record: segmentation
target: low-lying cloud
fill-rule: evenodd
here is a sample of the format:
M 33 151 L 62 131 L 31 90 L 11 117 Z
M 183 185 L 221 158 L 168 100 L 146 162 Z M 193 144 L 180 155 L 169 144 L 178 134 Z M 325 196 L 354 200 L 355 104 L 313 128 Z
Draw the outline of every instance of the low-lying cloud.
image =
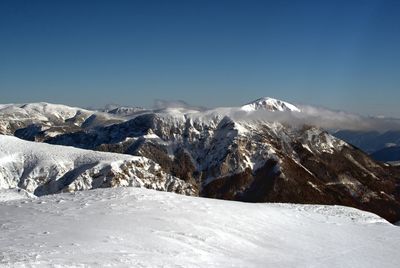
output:
M 379 131 L 381 132 L 391 130 L 400 130 L 400 119 L 373 117 L 368 117 L 342 111 L 338 111 L 312 106 L 296 106 L 301 109 L 301 112 L 273 112 L 262 110 L 255 111 L 250 113 L 238 110 L 231 115 L 234 119 L 241 120 L 256 120 L 275 121 L 296 126 L 308 125 L 317 126 L 329 130 L 342 130 L 365 131 Z
M 166 100 L 156 99 L 154 102 L 153 109 L 156 110 L 161 110 L 171 108 L 183 108 L 188 110 L 203 111 L 208 109 L 206 107 L 198 106 L 191 105 L 186 102 L 182 100 Z
M 191 105 L 183 101 L 174 101 L 156 100 L 154 106 L 155 111 L 170 108 L 180 108 L 202 112 L 198 116 L 204 119 L 211 119 L 217 115 L 228 116 L 235 120 L 242 121 L 252 121 L 256 120 L 274 122 L 279 122 L 290 125 L 300 127 L 304 125 L 308 125 L 320 127 L 330 131 L 341 130 L 364 131 L 377 131 L 382 132 L 392 130 L 400 130 L 400 119 L 393 118 L 369 117 L 343 111 L 338 111 L 320 107 L 304 105 L 296 105 L 302 112 L 282 112 L 276 111 L 258 110 L 251 112 L 245 111 L 237 107 L 232 107 L 209 109 L 203 107 Z M 197 117 L 193 113 L 192 116 Z

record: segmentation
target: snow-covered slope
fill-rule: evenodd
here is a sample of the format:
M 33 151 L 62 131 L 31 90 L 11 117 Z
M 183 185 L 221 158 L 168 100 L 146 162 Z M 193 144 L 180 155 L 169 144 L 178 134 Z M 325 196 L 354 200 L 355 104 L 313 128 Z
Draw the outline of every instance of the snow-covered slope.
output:
M 116 115 L 102 112 L 88 110 L 76 107 L 71 107 L 64 105 L 41 102 L 39 103 L 17 104 L 8 104 L 0 105 L 0 134 L 5 134 L 10 135 L 15 134 L 16 130 L 27 128 L 23 133 L 18 133 L 21 137 L 31 139 L 39 134 L 49 137 L 68 132 L 76 131 L 81 127 L 87 128 L 98 125 L 104 125 L 124 121 Z
M 5 267 L 247 267 L 363 267 L 397 267 L 400 262 L 400 228 L 392 225 L 373 214 L 345 207 L 278 204 L 255 204 L 190 197 L 138 188 L 114 188 L 47 196 L 32 200 L 19 200 L 0 203 L 0 266 Z
M 89 189 L 101 187 L 128 186 L 144 187 L 166 191 L 173 191 L 186 194 L 194 194 L 195 192 L 192 187 L 174 176 L 164 173 L 158 164 L 144 157 L 138 157 L 126 155 L 85 150 L 69 147 L 24 141 L 11 136 L 0 135 L 0 188 L 6 189 L 19 187 L 37 195 L 56 193 L 62 191 L 72 191 Z
M 67 105 L 45 103 L 44 101 L 39 103 L 15 104 L 8 104 L 0 106 L 0 113 L 3 115 L 8 115 L 10 119 L 15 118 L 19 119 L 22 117 L 31 118 L 40 120 L 57 119 L 61 120 L 65 120 L 74 116 L 79 110 L 83 113 L 92 113 L 89 111 L 81 108 L 66 106 Z
M 294 105 L 287 102 L 268 97 L 263 97 L 249 103 L 241 107 L 242 110 L 247 111 L 265 110 L 272 111 L 285 111 L 300 112 L 300 109 Z
M 13 200 L 23 199 L 30 198 L 36 198 L 36 196 L 22 189 L 18 188 L 11 188 L 9 189 L 0 189 L 0 202 L 8 201 Z

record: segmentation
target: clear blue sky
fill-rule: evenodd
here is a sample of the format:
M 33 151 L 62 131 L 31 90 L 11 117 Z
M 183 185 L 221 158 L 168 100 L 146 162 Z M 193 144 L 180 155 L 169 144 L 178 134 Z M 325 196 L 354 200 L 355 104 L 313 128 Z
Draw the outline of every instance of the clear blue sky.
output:
M 293 102 L 307 103 L 371 115 L 381 114 L 400 117 L 400 1 L 337 0 L 327 1 L 160 1 L 71 1 L 37 1 L 0 0 L 0 103 L 45 101 L 83 106 L 98 106 L 108 103 L 151 106 L 154 99 L 183 100 L 195 105 L 212 106 L 238 105 L 262 96 L 270 96 Z

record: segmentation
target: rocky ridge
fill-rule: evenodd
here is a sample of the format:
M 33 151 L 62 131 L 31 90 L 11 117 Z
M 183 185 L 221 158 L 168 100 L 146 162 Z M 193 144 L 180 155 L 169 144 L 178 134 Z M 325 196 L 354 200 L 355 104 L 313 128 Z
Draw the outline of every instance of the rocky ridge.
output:
M 65 145 L 86 149 L 119 153 L 145 157 L 159 164 L 163 172 L 180 179 L 199 191 L 200 196 L 254 202 L 282 202 L 336 204 L 351 206 L 374 212 L 391 221 L 400 220 L 399 188 L 400 173 L 398 168 L 376 162 L 363 152 L 323 130 L 312 126 L 293 126 L 283 122 L 251 118 L 252 114 L 261 111 L 268 113 L 297 113 L 301 110 L 292 104 L 269 98 L 262 98 L 244 106 L 235 108 L 219 108 L 203 111 L 188 111 L 183 108 L 171 108 L 155 111 L 143 111 L 114 124 L 97 126 L 92 128 L 80 128 L 76 131 L 67 131 L 51 137 L 44 137 L 40 135 L 31 135 L 29 139 L 43 141 L 50 144 Z

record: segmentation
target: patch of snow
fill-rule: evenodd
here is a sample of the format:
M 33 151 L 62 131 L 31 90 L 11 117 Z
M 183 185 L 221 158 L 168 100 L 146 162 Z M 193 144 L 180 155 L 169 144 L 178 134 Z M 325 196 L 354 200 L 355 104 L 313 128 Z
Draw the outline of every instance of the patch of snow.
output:
M 314 177 L 316 176 L 308 169 L 297 160 L 295 159 L 293 159 L 295 163 L 301 167 L 308 173 Z
M 316 185 L 310 181 L 307 182 L 307 183 L 319 192 L 322 192 L 317 185 Z
M 400 161 L 392 161 L 388 162 L 389 165 L 398 166 L 400 166 Z
M 244 135 L 249 132 L 247 128 L 243 126 L 240 123 L 236 122 L 235 121 L 234 129 L 236 129 L 237 130 L 239 135 Z

